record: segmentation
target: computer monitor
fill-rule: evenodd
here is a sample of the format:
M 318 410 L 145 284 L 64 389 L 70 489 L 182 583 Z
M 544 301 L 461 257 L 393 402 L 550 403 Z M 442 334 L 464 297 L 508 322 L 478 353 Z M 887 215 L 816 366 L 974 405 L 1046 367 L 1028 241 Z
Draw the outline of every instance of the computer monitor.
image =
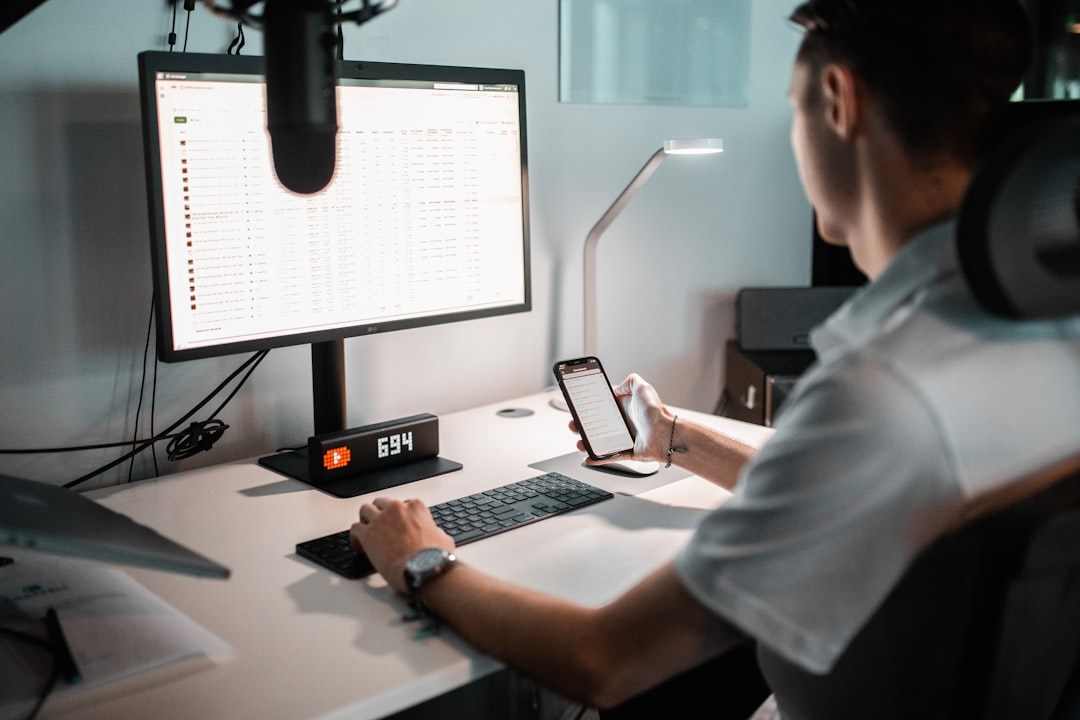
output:
M 345 430 L 344 338 L 531 310 L 525 92 L 524 72 L 516 70 L 336 60 L 338 127 L 334 175 L 325 190 L 309 195 L 293 194 L 276 179 L 267 129 L 262 57 L 144 51 L 139 63 L 159 352 L 165 362 L 181 361 L 311 343 L 315 434 Z

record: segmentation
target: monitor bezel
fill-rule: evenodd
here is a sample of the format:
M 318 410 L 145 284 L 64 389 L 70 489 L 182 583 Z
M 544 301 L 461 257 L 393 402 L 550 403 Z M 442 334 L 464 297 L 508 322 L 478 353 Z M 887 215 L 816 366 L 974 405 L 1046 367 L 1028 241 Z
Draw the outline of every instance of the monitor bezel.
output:
M 318 344 L 350 338 L 528 312 L 532 310 L 532 290 L 525 73 L 519 69 L 342 60 L 335 61 L 337 77 L 347 80 L 409 80 L 479 84 L 509 84 L 517 87 L 519 123 L 521 181 L 523 301 L 513 304 L 399 319 L 376 323 L 360 321 L 353 325 L 182 349 L 175 348 L 170 298 L 172 293 L 167 266 L 164 202 L 161 172 L 155 80 L 157 73 L 214 73 L 264 76 L 264 57 L 250 56 L 148 51 L 139 54 L 138 59 L 143 140 L 146 167 L 151 257 L 156 317 L 158 357 L 167 362 L 180 362 L 308 344 Z

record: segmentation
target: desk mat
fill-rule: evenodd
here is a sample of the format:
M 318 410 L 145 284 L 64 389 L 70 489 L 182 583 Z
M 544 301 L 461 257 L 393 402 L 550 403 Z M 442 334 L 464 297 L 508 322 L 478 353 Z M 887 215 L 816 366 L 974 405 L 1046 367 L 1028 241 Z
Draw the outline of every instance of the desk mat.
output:
M 529 466 L 542 472 L 558 472 L 601 488 L 610 492 L 628 495 L 636 495 L 690 476 L 690 472 L 676 466 L 668 468 L 661 467 L 655 474 L 647 476 L 630 475 L 623 472 L 601 467 L 593 467 L 584 464 L 585 454 L 577 451 L 530 464 Z

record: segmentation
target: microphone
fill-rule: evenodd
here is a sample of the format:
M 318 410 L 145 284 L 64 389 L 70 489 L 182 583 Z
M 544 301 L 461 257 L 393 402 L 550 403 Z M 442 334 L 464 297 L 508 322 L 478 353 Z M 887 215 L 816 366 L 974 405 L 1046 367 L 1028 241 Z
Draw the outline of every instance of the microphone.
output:
M 263 19 L 265 58 L 267 121 L 275 172 L 281 183 L 294 193 L 311 194 L 326 187 L 334 173 L 336 155 L 337 113 L 335 90 L 334 49 L 336 42 L 332 28 L 331 5 L 324 0 L 265 0 Z

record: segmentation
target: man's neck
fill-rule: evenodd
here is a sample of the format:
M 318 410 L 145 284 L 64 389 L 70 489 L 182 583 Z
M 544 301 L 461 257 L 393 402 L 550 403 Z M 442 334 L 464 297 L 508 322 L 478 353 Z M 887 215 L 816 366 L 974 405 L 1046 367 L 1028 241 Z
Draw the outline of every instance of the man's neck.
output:
M 949 219 L 959 206 L 971 177 L 971 169 L 956 160 L 943 159 L 930 163 L 915 163 L 898 145 L 879 145 L 873 154 L 868 153 L 863 156 L 862 212 L 856 224 L 855 235 L 849 245 L 859 267 L 871 278 L 880 274 L 900 249 L 926 229 Z

